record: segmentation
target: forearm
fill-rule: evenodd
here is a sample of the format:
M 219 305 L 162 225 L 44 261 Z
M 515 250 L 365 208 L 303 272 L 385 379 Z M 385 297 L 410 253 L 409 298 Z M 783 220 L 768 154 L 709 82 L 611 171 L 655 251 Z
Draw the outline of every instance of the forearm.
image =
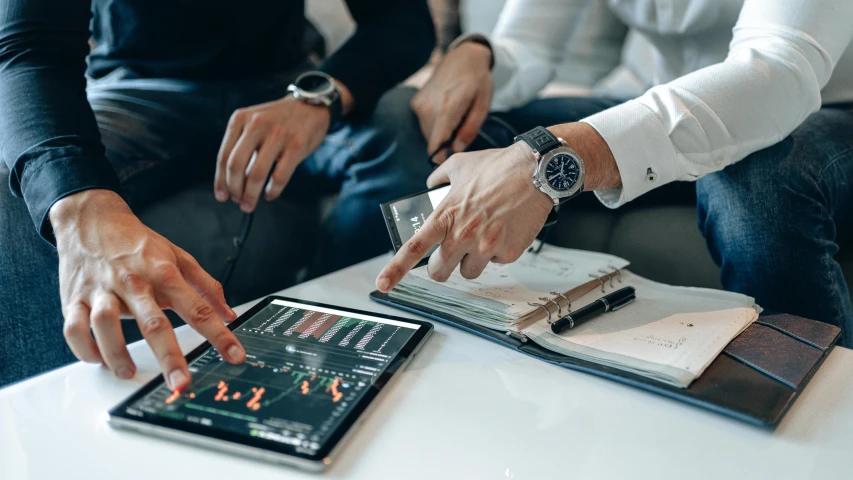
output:
M 726 60 L 652 89 L 641 97 L 583 120 L 594 128 L 610 147 L 622 179 L 622 188 L 598 193 L 601 200 L 610 207 L 616 207 L 666 183 L 678 180 L 694 180 L 741 160 L 749 154 L 776 143 L 790 134 L 811 113 L 821 106 L 821 90 L 829 79 L 835 64 L 853 37 L 853 3 L 836 0 L 754 0 L 746 2 Z
M 382 94 L 404 80 L 425 64 L 435 45 L 435 31 L 425 0 L 348 0 L 350 11 L 357 24 L 356 32 L 342 47 L 328 58 L 320 68 L 348 88 L 353 98 L 353 109 L 370 111 Z
M 85 60 L 88 50 L 89 1 L 81 0 L 7 0 L 6 7 L 0 15 L 0 142 L 3 158 L 9 167 L 12 176 L 10 184 L 15 194 L 24 197 L 36 227 L 45 239 L 52 240 L 52 232 L 48 216 L 49 209 L 59 199 L 88 188 L 119 190 L 118 179 L 105 157 L 96 122 L 86 97 Z
M 580 156 L 584 162 L 585 177 L 584 182 L 584 191 L 590 191 L 611 189 L 621 187 L 622 183 L 618 168 L 612 153 L 606 142 L 597 131 L 588 124 L 577 122 L 549 127 L 549 130 L 556 136 L 566 141 Z

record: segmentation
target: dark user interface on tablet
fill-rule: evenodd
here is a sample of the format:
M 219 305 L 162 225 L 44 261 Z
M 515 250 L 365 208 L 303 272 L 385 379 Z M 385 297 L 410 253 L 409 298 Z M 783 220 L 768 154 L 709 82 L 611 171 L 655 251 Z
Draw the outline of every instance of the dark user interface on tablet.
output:
M 275 300 L 234 331 L 248 353 L 243 365 L 230 365 L 212 348 L 190 363 L 189 368 L 193 375 L 192 385 L 182 393 L 171 392 L 164 384 L 128 407 L 126 414 L 140 416 L 139 411 L 235 433 L 253 436 L 313 451 L 320 449 L 387 365 L 417 331 L 419 325 L 317 307 L 299 308 L 281 300 Z

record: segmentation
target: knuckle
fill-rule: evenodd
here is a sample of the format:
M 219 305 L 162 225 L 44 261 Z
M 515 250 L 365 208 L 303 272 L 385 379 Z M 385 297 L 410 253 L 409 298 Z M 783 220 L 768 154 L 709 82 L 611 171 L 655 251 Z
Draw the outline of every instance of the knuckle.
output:
M 521 257 L 524 252 L 524 249 L 514 249 L 498 257 L 499 263 L 512 263 L 516 261 Z
M 285 134 L 285 129 L 280 123 L 275 123 L 270 126 L 267 136 L 273 138 L 283 138 Z
M 254 182 L 262 182 L 266 177 L 266 173 L 260 168 L 255 167 L 251 169 L 247 177 L 248 180 Z
M 188 319 L 185 320 L 192 324 L 198 326 L 202 326 L 206 324 L 214 318 L 214 312 L 211 306 L 203 302 L 198 302 L 191 306 Z
M 295 135 L 288 140 L 288 145 L 289 149 L 295 151 L 299 151 L 303 149 L 306 145 L 306 140 L 300 135 Z
M 218 298 L 224 298 L 224 287 L 219 281 L 213 280 L 213 284 L 211 286 L 211 293 Z
M 100 308 L 92 312 L 91 319 L 91 323 L 93 327 L 98 328 L 103 327 L 109 324 L 112 319 L 108 311 L 102 308 Z
M 88 334 L 88 329 L 83 322 L 76 318 L 70 318 L 64 323 L 63 328 L 63 335 L 66 340 L 70 340 L 79 336 L 83 334 Z
M 251 115 L 249 121 L 249 125 L 252 127 L 262 127 L 266 125 L 268 120 L 267 121 L 267 116 L 262 113 L 258 112 Z
M 232 114 L 229 119 L 229 125 L 232 126 L 238 125 L 244 123 L 247 116 L 247 109 L 236 109 Z
M 469 280 L 473 280 L 479 276 L 479 272 L 474 271 L 472 267 L 465 265 L 460 269 L 460 273 L 462 277 Z
M 146 337 L 160 334 L 167 330 L 170 326 L 170 325 L 166 317 L 161 313 L 152 313 L 140 320 L 140 332 Z
M 140 292 L 144 291 L 146 287 L 146 283 L 140 275 L 132 271 L 127 270 L 123 270 L 118 273 L 119 282 L 132 292 Z
M 435 218 L 437 223 L 445 232 L 450 232 L 455 222 L 455 214 L 453 208 L 448 208 L 441 211 L 439 215 Z
M 428 248 L 421 240 L 417 239 L 412 239 L 404 245 L 407 253 L 407 254 L 421 258 L 426 254 Z
M 477 237 L 478 231 L 484 220 L 484 215 L 481 213 L 476 213 L 474 217 L 464 223 L 459 230 L 457 234 L 458 241 L 468 241 Z
M 284 184 L 287 180 L 288 176 L 286 171 L 283 169 L 276 169 L 273 174 L 272 178 L 274 182 L 280 185 Z
M 174 263 L 163 262 L 155 266 L 155 276 L 159 281 L 160 284 L 165 285 L 173 285 L 179 282 L 183 278 L 179 269 Z
M 493 252 L 499 244 L 501 236 L 496 232 L 489 231 L 485 233 L 482 237 L 480 241 L 480 250 L 483 252 Z
M 227 169 L 229 174 L 234 175 L 238 175 L 243 173 L 243 168 L 241 164 L 233 159 L 228 160 Z

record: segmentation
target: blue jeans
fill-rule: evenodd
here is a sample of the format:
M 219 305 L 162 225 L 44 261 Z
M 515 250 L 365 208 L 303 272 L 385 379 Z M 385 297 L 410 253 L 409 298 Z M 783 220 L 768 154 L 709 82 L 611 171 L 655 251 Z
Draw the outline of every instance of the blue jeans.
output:
M 699 225 L 714 261 L 721 267 L 721 279 L 725 289 L 751 295 L 764 308 L 798 315 L 833 324 L 842 328 L 842 346 L 853 347 L 853 310 L 841 267 L 835 258 L 841 246 L 853 245 L 853 104 L 824 108 L 812 115 L 788 137 L 775 145 L 755 153 L 726 169 L 704 177 L 697 182 Z
M 128 203 L 136 211 L 200 181 L 212 185 L 217 151 L 230 115 L 236 109 L 283 97 L 292 75 L 237 82 L 204 82 L 136 78 L 120 69 L 88 86 L 88 96 L 98 122 L 107 157 L 119 175 Z M 424 159 L 396 154 L 401 144 L 397 131 L 416 132 L 419 126 L 408 105 L 413 91 L 400 89 L 385 95 L 371 117 L 353 121 L 327 137 L 321 146 L 299 166 L 283 196 L 310 202 L 333 193 L 339 196 L 323 227 L 310 273 L 314 277 L 389 251 L 391 245 L 378 204 L 425 188 L 425 181 L 431 170 Z M 11 195 L 8 187 L 0 187 L 0 382 L 0 386 L 75 361 L 63 338 L 56 251 L 38 236 L 22 200 Z M 8 178 L 8 169 L 0 173 L 1 177 Z

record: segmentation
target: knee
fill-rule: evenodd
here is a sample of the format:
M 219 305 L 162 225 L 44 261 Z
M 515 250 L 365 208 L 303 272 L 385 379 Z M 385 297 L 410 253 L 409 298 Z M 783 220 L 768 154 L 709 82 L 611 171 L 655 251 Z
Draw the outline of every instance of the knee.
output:
M 706 241 L 716 263 L 753 263 L 772 262 L 772 256 L 787 242 L 798 241 L 794 229 L 810 221 L 821 222 L 820 218 L 804 217 L 803 213 L 819 211 L 821 203 L 817 171 L 800 157 L 792 154 L 793 140 L 789 138 L 767 149 L 757 152 L 722 170 L 708 175 L 697 181 L 698 226 Z
M 398 86 L 384 94 L 379 100 L 371 117 L 371 124 L 377 128 L 382 136 L 388 141 L 393 141 L 410 148 L 421 146 L 425 149 L 426 145 L 422 135 L 417 117 L 410 107 L 410 101 L 417 91 L 414 87 Z

